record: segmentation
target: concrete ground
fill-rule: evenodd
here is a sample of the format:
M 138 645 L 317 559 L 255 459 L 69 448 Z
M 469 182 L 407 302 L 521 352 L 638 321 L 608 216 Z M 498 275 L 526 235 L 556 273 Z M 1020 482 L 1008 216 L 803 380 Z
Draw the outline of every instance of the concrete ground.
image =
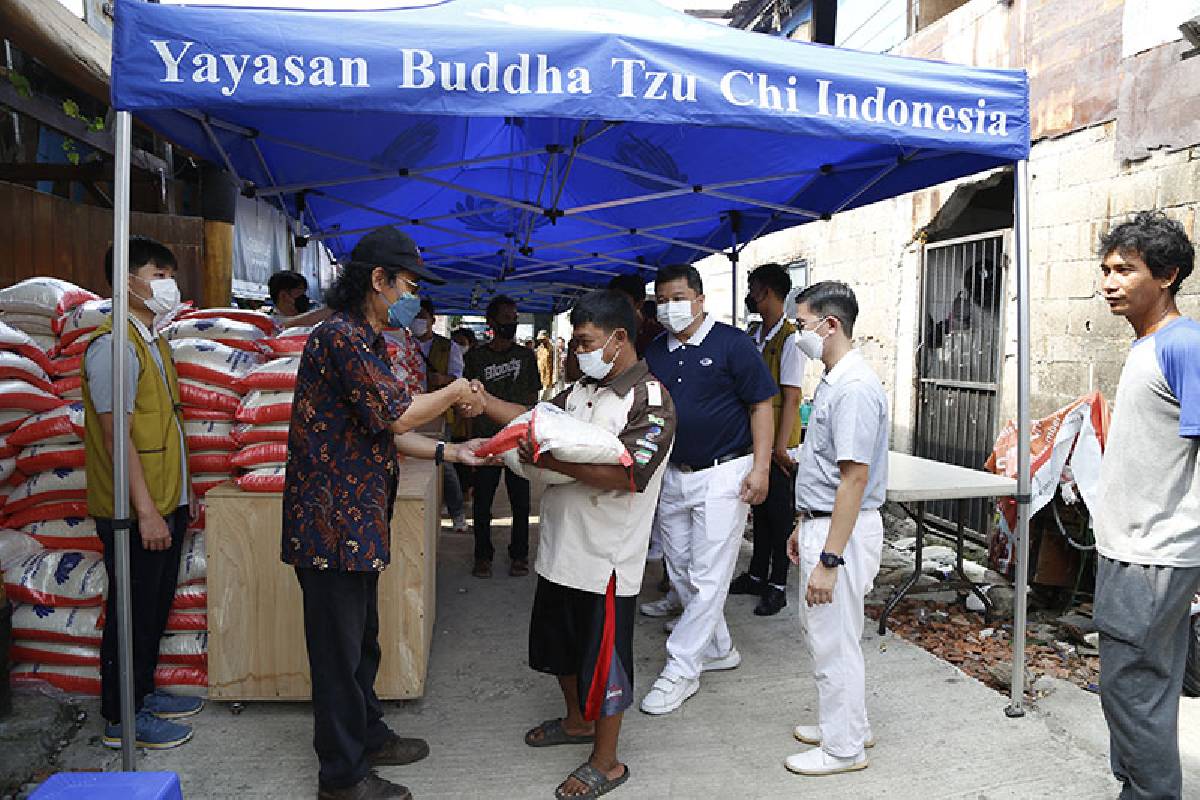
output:
M 753 616 L 749 597 L 731 597 L 726 613 L 744 661 L 737 671 L 704 675 L 701 691 L 672 716 L 654 718 L 629 710 L 620 747 L 632 776 L 613 798 L 787 798 L 818 793 L 824 798 L 972 798 L 976 800 L 1115 797 L 1116 785 L 1108 773 L 1106 733 L 1097 698 L 1065 682 L 1021 720 L 1004 717 L 1005 698 L 913 645 L 869 630 L 863 644 L 867 662 L 870 713 L 877 740 L 867 771 L 828 778 L 800 778 L 785 771 L 782 760 L 800 748 L 790 735 L 793 724 L 815 719 L 816 693 L 795 617 L 796 585 L 792 572 L 791 607 L 767 620 Z M 525 667 L 527 620 L 535 578 L 509 579 L 505 560 L 497 560 L 496 578 L 481 581 L 468 576 L 472 538 L 445 531 L 440 543 L 437 623 L 426 697 L 416 702 L 389 703 L 388 721 L 398 733 L 428 738 L 433 754 L 419 765 L 381 770 L 385 777 L 408 785 L 419 799 L 552 798 L 555 786 L 589 755 L 586 745 L 532 750 L 522 742 L 527 727 L 563 713 L 556 682 Z M 142 756 L 140 769 L 177 771 L 188 798 L 298 798 L 315 796 L 316 762 L 311 746 L 312 723 L 308 705 L 260 703 L 237 716 L 215 703 L 195 719 L 196 738 L 184 748 Z M 639 700 L 665 661 L 662 621 L 639 616 L 635 633 L 636 689 Z M 94 707 L 91 718 L 61 760 L 63 768 L 116 768 L 117 758 L 97 745 L 100 728 Z M 1200 792 L 1200 703 L 1185 700 L 1182 744 L 1191 792 Z M 644 598 L 656 598 L 657 567 L 649 568 Z M 508 530 L 500 527 L 497 550 L 503 553 Z

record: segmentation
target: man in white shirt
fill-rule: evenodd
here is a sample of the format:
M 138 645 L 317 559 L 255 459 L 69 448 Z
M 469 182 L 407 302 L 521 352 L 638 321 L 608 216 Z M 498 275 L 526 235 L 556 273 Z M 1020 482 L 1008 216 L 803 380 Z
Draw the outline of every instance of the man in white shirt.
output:
M 813 411 L 796 468 L 796 505 L 800 520 L 788 543 L 789 558 L 800 567 L 802 602 L 799 616 L 812 657 L 818 693 L 818 725 L 800 724 L 794 730 L 795 739 L 816 747 L 787 758 L 786 767 L 795 774 L 819 776 L 864 769 L 868 766 L 864 748 L 873 745 L 865 704 L 865 665 L 860 643 L 864 622 L 864 600 L 879 569 L 884 531 L 879 511 L 886 495 L 889 431 L 887 398 L 880 381 L 851 342 L 859 307 L 853 292 L 844 282 L 827 281 L 811 285 L 797 296 L 798 343 L 807 356 L 822 361 L 826 372 L 815 394 Z
M 753 507 L 753 550 L 749 568 L 731 582 L 730 595 L 750 595 L 760 598 L 753 612 L 759 616 L 774 616 L 787 605 L 786 587 L 788 572 L 787 542 L 794 525 L 794 480 L 795 464 L 789 452 L 800 445 L 799 408 L 802 396 L 801 386 L 807 358 L 796 345 L 796 327 L 784 316 L 784 304 L 791 290 L 791 278 L 780 264 L 767 263 L 750 272 L 745 302 L 748 312 L 761 315 L 761 322 L 752 324 L 748 330 L 779 388 L 779 393 L 772 400 L 775 419 L 775 432 L 768 494 L 764 503 Z
M 329 308 L 321 307 L 314 308 L 311 299 L 307 296 L 308 282 L 303 274 L 289 270 L 281 270 L 272 274 L 268 281 L 268 294 L 273 307 L 271 316 L 281 328 L 298 327 L 312 327 L 327 319 L 332 313 Z
M 434 332 L 435 313 L 432 301 L 426 298 L 421 301 L 420 310 L 410 326 L 410 332 L 415 339 L 425 361 L 426 391 L 435 391 L 452 383 L 456 379 L 462 377 L 464 364 L 463 351 L 459 344 Z M 464 495 L 458 473 L 452 464 L 443 467 L 443 492 L 446 508 L 453 521 L 453 528 L 456 533 L 465 533 L 467 529 L 464 508 Z M 447 411 L 446 422 L 453 426 L 455 411 Z

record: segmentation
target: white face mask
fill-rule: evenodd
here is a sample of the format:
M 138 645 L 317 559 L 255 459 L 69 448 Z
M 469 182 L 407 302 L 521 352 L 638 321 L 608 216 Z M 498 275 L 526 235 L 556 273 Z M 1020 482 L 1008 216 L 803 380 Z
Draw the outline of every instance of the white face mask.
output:
M 429 322 L 424 318 L 418 317 L 413 319 L 413 320 L 409 327 L 410 332 L 415 336 L 419 338 L 425 336 L 429 329 Z
M 578 365 L 583 374 L 595 380 L 603 380 L 611 371 L 613 363 L 604 361 L 603 356 L 604 351 L 615 332 L 599 347 L 592 351 L 576 353 Z M 612 357 L 614 362 L 617 354 Z
M 168 323 L 176 316 L 182 305 L 181 293 L 176 282 L 172 277 L 147 281 L 151 291 L 151 296 L 147 298 L 137 295 L 145 304 L 147 309 L 154 314 L 154 321 L 153 325 L 156 330 Z
M 797 345 L 802 352 L 810 358 L 818 360 L 822 358 L 827 337 L 830 335 L 831 331 L 822 336 L 814 330 L 806 329 L 802 329 L 797 334 Z
M 692 302 L 687 300 L 676 300 L 658 304 L 657 309 L 657 318 L 662 325 L 673 333 L 678 334 L 688 327 L 695 319 L 697 315 L 692 312 Z

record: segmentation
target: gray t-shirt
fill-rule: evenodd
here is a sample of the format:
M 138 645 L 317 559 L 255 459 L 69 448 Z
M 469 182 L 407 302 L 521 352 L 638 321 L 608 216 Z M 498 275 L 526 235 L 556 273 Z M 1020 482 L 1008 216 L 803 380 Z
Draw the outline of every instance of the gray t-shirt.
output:
M 92 404 L 97 413 L 113 413 L 113 357 L 112 334 L 105 334 L 98 337 L 87 349 L 84 362 Z M 128 351 L 125 373 L 126 397 L 131 404 L 136 394 L 140 365 L 134 344 L 127 344 Z M 146 342 L 163 382 L 167 383 L 166 372 L 155 339 L 141 323 L 134 319 L 135 327 Z M 189 504 L 189 476 L 184 433 L 177 421 L 176 427 L 179 433 L 181 448 L 182 487 L 179 505 L 184 506 Z
M 880 381 L 857 350 L 851 350 L 822 379 L 815 393 L 812 413 L 798 459 L 796 475 L 796 508 L 831 513 L 841 481 L 839 461 L 851 461 L 869 466 L 869 475 L 861 506 L 863 510 L 878 509 L 886 500 L 889 426 L 887 397 Z
M 1100 506 L 1094 521 L 1097 550 L 1105 557 L 1126 563 L 1180 567 L 1200 567 L 1200 322 L 1181 317 L 1151 335 L 1134 341 L 1121 375 L 1101 469 Z

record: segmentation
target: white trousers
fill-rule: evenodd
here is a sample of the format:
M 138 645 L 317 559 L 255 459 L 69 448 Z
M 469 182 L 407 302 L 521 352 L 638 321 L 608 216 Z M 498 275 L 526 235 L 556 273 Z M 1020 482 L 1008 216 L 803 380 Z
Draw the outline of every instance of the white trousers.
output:
M 813 664 L 818 693 L 819 722 L 823 749 L 836 757 L 854 757 L 863 750 L 869 729 L 865 703 L 865 668 L 861 642 L 864 625 L 864 600 L 879 570 L 883 537 L 883 524 L 878 510 L 862 511 L 843 554 L 846 564 L 839 567 L 832 603 L 809 607 L 805 599 L 809 577 L 819 563 L 819 556 L 825 545 L 830 523 L 828 518 L 803 520 L 800 535 L 801 570 L 800 591 L 800 619 Z
M 664 475 L 658 509 L 664 556 L 669 577 L 682 602 L 684 610 L 667 642 L 668 662 L 663 672 L 678 677 L 698 679 L 703 661 L 727 654 L 733 644 L 724 616 L 724 608 L 748 513 L 748 505 L 739 498 L 741 485 L 752 464 L 752 457 L 746 456 L 702 471 L 687 473 L 669 465 Z
M 647 561 L 657 561 L 663 559 L 662 531 L 661 526 L 657 512 L 656 512 L 651 529 L 650 541 L 647 556 Z

